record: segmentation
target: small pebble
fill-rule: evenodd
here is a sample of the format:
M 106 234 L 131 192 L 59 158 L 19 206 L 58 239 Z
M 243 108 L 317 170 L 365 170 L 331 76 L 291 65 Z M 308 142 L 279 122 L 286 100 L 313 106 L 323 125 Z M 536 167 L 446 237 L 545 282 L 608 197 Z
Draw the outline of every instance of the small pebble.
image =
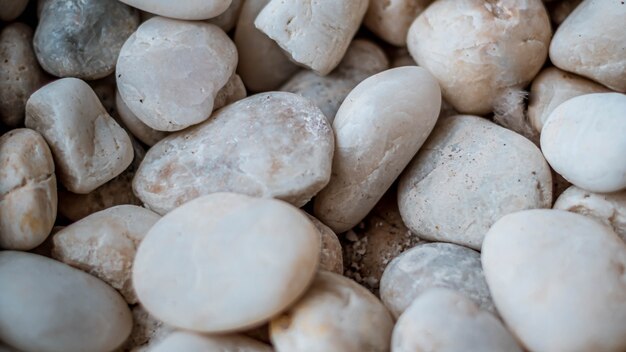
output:
M 0 12 L 0 21 L 11 21 L 15 19 L 20 16 L 20 14 L 24 11 L 28 4 L 28 0 L 0 0 L 0 9 L 2 9 Z
M 336 234 L 328 227 L 311 215 L 305 213 L 309 219 L 314 225 L 320 234 L 321 236 L 321 247 L 319 269 L 332 272 L 341 275 L 343 274 L 343 265 L 342 246 Z
M 133 323 L 133 327 L 130 335 L 124 346 L 124 351 L 135 352 L 147 352 L 157 343 L 175 331 L 173 328 L 165 324 L 148 313 L 139 303 L 132 308 Z
M 221 28 L 225 32 L 230 32 L 235 26 L 239 16 L 244 0 L 233 0 L 227 10 L 222 13 L 218 16 L 210 19 L 206 22 L 216 25 Z
M 179 2 L 174 2 L 170 0 L 120 0 L 120 1 L 138 9 L 155 14 L 166 17 L 188 20 L 201 20 L 216 17 L 225 12 L 231 4 L 231 0 L 187 0 Z
M 417 16 L 427 8 L 434 0 L 371 0 L 363 22 L 366 27 L 379 37 L 387 42 L 396 46 L 406 46 L 407 36 L 409 28 Z
M 269 346 L 245 336 L 237 335 L 230 335 L 216 336 L 202 335 L 190 332 L 178 331 L 168 336 L 150 350 L 150 352 L 171 352 L 178 351 L 199 352 L 203 351 L 246 352 L 271 352 L 274 350 Z

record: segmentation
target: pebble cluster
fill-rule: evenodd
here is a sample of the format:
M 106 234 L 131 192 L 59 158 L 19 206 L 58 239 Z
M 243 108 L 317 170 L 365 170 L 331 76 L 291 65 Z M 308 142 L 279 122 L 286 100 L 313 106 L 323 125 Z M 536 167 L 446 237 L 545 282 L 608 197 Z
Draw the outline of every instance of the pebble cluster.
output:
M 626 3 L 615 0 L 0 0 L 0 352 L 459 352 L 463 351 L 626 352 Z

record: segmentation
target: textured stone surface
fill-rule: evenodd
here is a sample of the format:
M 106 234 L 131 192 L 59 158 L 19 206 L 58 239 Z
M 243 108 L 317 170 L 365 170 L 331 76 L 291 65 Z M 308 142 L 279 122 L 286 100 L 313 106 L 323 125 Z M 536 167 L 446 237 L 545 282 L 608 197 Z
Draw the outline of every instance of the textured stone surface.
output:
M 137 247 L 148 231 L 160 218 L 157 214 L 147 209 L 132 205 L 120 205 L 92 214 L 81 220 L 66 227 L 54 235 L 53 242 L 52 257 L 60 261 L 94 275 L 110 285 L 121 293 L 130 305 L 138 302 L 131 282 L 132 266 Z
M 99 280 L 85 273 L 59 262 L 34 254 L 3 250 L 0 254 L 0 282 L 7 283 L 0 286 L 0 339 L 5 342 L 21 350 L 28 351 L 54 352 L 59 351 L 111 351 L 123 343 L 131 331 L 132 319 L 130 311 L 121 296 L 114 290 Z
M 480 117 L 460 115 L 444 119 L 437 125 L 428 140 L 400 178 L 398 190 L 398 203 L 402 218 L 407 226 L 421 238 L 436 241 L 452 242 L 480 250 L 484 235 L 493 223 L 506 214 L 525 209 L 548 208 L 552 205 L 552 181 L 549 167 L 539 149 L 524 137 Z
M 0 8 L 3 11 L 0 11 L 0 20 L 5 21 L 10 21 L 18 17 L 24 10 L 28 4 L 28 0 L 0 0 Z
M 356 38 L 351 44 L 342 60 L 335 70 L 326 76 L 322 76 L 310 70 L 303 70 L 295 74 L 279 90 L 299 94 L 313 101 L 322 111 L 328 119 L 331 124 L 341 104 L 352 89 L 365 79 L 388 68 L 389 64 L 384 52 L 377 45 L 370 41 Z
M 381 72 L 368 78 L 351 91 L 337 113 L 333 125 L 336 146 L 333 161 L 332 175 L 329 183 L 315 198 L 315 216 L 338 233 L 346 231 L 360 222 L 375 205 L 410 161 L 432 131 L 439 113 L 441 101 L 441 93 L 435 78 L 422 68 L 414 67 L 402 67 Z
M 401 254 L 389 263 L 381 279 L 380 288 L 381 299 L 396 318 L 417 298 L 429 289 L 438 287 L 458 291 L 476 304 L 481 308 L 491 312 L 496 312 L 483 273 L 479 253 L 468 248 L 450 243 L 425 243 L 417 246 Z
M 130 335 L 124 346 L 124 351 L 135 352 L 147 352 L 157 343 L 176 330 L 150 315 L 141 305 L 137 305 L 132 308 L 133 327 Z
M 39 21 L 34 38 L 34 48 L 39 62 L 44 69 L 51 74 L 60 77 L 75 77 L 83 79 L 95 79 L 104 77 L 112 73 L 115 69 L 116 60 L 125 41 L 135 30 L 139 23 L 139 15 L 134 9 L 115 0 L 55 0 L 47 3 L 43 6 Z
M 542 70 L 533 81 L 530 91 L 528 111 L 528 117 L 530 122 L 535 130 L 540 133 L 547 119 L 554 109 L 564 102 L 570 99 L 578 96 L 587 94 L 609 92 L 608 88 L 587 79 L 558 69 L 553 67 Z
M 236 47 L 227 35 L 217 26 L 202 22 L 189 22 L 158 17 L 154 17 L 143 23 L 124 44 L 119 55 L 116 72 L 119 93 L 130 110 L 143 122 L 154 129 L 165 131 L 177 131 L 206 120 L 213 110 L 215 97 L 234 72 L 237 62 L 237 54 Z
M 369 0 L 339 0 L 319 2 L 312 2 L 308 0 L 296 0 L 289 2 L 278 0 L 270 0 L 259 14 L 254 22 L 255 26 L 273 40 L 288 53 L 292 60 L 312 69 L 322 75 L 328 74 L 339 64 L 360 25 L 368 6 Z
M 392 351 L 397 352 L 406 352 L 425 351 L 452 352 L 471 350 L 476 351 L 493 351 L 522 352 L 515 339 L 499 320 L 491 314 L 482 310 L 471 301 L 459 293 L 445 289 L 432 289 L 427 291 L 414 301 L 398 320 L 393 332 L 392 343 Z
M 514 334 L 522 341 L 528 350 L 537 351 L 622 351 L 626 349 L 626 245 L 610 228 L 582 215 L 556 210 L 530 210 L 508 215 L 497 222 L 486 235 L 482 253 L 482 261 L 487 281 L 500 315 Z
M 376 35 L 391 44 L 402 47 L 406 45 L 406 41 L 409 28 L 415 19 L 425 8 L 431 4 L 434 0 L 371 0 L 364 20 L 364 25 Z
M 180 2 L 174 2 L 170 0 L 120 0 L 123 2 L 138 9 L 162 16 L 187 20 L 201 20 L 215 17 L 226 11 L 230 5 L 232 0 L 188 0 Z
M 623 55 L 626 47 L 626 5 L 617 0 L 592 0 L 581 3 L 558 28 L 550 45 L 550 58 L 554 65 L 566 71 L 572 72 L 594 80 L 614 90 L 621 92 L 626 92 L 626 60 Z
M 570 182 L 578 187 L 594 192 L 615 192 L 626 188 L 626 162 L 624 162 L 626 153 L 626 95 L 617 93 L 595 93 L 581 96 L 571 99 L 560 105 L 551 113 L 542 130 L 541 141 L 541 148 L 552 168 Z
M 57 201 L 56 178 L 54 172 L 54 164 L 50 150 L 42 136 L 33 130 L 25 129 L 15 129 L 5 134 L 0 137 L 0 248 L 4 249 L 27 250 L 33 249 L 42 243 L 50 232 L 55 222 L 57 209 Z
M 491 112 L 510 88 L 518 89 L 528 84 L 542 67 L 547 56 L 551 33 L 549 17 L 541 0 L 504 0 L 494 1 L 472 0 L 443 0 L 435 2 L 424 11 L 411 26 L 407 39 L 409 51 L 418 64 L 431 72 L 440 82 L 444 98 L 458 111 L 462 113 L 481 115 Z
M 254 22 L 258 14 L 267 4 L 270 0 L 246 0 L 242 7 L 235 31 L 234 39 L 240 58 L 237 71 L 248 89 L 254 92 L 259 92 L 275 90 L 299 69 L 297 65 L 290 61 L 288 57 L 277 44 L 254 26 Z
M 336 234 L 328 227 L 314 217 L 308 214 L 306 214 L 309 219 L 315 226 L 321 236 L 321 247 L 319 268 L 317 269 L 333 272 L 342 275 L 343 273 L 343 260 L 341 244 Z
M 291 93 L 271 92 L 252 96 L 225 107 L 202 124 L 163 139 L 149 150 L 133 181 L 133 188 L 138 197 L 147 205 L 158 213 L 162 214 L 185 202 L 202 195 L 218 192 L 233 192 L 262 197 L 273 197 L 285 200 L 299 207 L 305 204 L 322 188 L 328 183 L 334 144 L 332 130 L 322 112 L 306 99 Z
M 231 31 L 235 26 L 239 16 L 241 9 L 244 0 L 233 0 L 227 10 L 220 14 L 219 16 L 209 19 L 208 22 L 216 25 L 226 32 Z
M 331 351 L 358 352 L 364 351 L 375 352 L 388 352 L 393 324 L 393 319 L 381 302 L 371 293 L 353 281 L 340 275 L 321 271 L 317 275 L 311 286 L 303 297 L 294 305 L 271 321 L 270 328 L 270 337 L 277 351 L 295 351 L 308 352 Z
M 191 332 L 178 331 L 171 334 L 153 348 L 151 352 L 193 351 L 225 351 L 248 352 L 271 352 L 274 350 L 269 346 L 245 336 L 239 335 L 234 335 L 212 336 L 196 334 Z
M 36 59 L 32 46 L 33 32 L 31 28 L 21 23 L 12 23 L 0 31 L 0 121 L 8 126 L 14 127 L 23 124 L 26 103 L 31 94 L 42 86 L 45 80 L 45 76 Z M 4 12 L 4 5 L 0 5 Z
M 280 200 L 255 198 L 232 193 L 217 193 L 193 200 L 167 214 L 153 226 L 139 246 L 133 268 L 133 282 L 139 300 L 150 313 L 167 324 L 181 328 L 202 332 L 218 332 L 239 331 L 262 324 L 292 304 L 308 287 L 318 266 L 321 243 L 319 234 L 314 226 L 300 210 Z
M 57 168 L 57 175 L 63 185 L 69 190 L 75 193 L 88 193 L 120 174 L 132 162 L 133 152 L 131 141 L 127 134 L 107 113 L 91 88 L 83 81 L 73 78 L 66 78 L 52 82 L 32 94 L 26 105 L 26 126 L 41 133 L 51 148 Z

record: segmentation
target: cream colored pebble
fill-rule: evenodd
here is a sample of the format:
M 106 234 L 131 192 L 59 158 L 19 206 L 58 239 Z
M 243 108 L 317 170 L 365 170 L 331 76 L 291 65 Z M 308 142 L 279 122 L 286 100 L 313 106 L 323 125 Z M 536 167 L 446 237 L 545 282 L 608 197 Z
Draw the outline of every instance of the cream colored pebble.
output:
M 226 11 L 230 5 L 232 0 L 188 0 L 180 2 L 173 2 L 169 0 L 119 0 L 125 3 L 141 10 L 167 17 L 188 20 L 201 20 L 215 17 Z
M 227 10 L 222 13 L 218 16 L 210 19 L 206 22 L 216 25 L 222 29 L 223 31 L 228 33 L 230 31 L 234 28 L 238 19 L 241 9 L 244 0 L 233 0 Z
M 332 272 L 341 275 L 343 274 L 343 257 L 341 244 L 336 234 L 330 228 L 314 217 L 305 213 L 309 219 L 314 225 L 320 234 L 321 236 L 321 247 L 319 269 Z
M 391 334 L 393 327 L 393 319 L 381 302 L 371 293 L 353 281 L 340 275 L 322 271 L 317 274 L 311 286 L 303 297 L 287 310 L 273 318 L 270 325 L 270 337 L 277 352 L 297 351 L 302 352 L 336 351 L 351 352 L 383 352 L 389 350 Z
M 344 0 L 322 1 L 298 0 L 287 2 L 280 0 L 270 0 L 259 14 L 254 22 L 255 26 L 273 40 L 288 53 L 291 59 L 323 75 L 330 73 L 340 62 L 359 27 L 367 9 L 369 0 Z
M 130 138 L 124 130 L 109 116 L 93 91 L 85 82 L 74 78 L 63 78 L 48 84 L 31 95 L 26 106 L 26 126 L 42 134 L 49 146 L 56 161 L 57 175 L 62 184 L 70 191 L 82 194 L 89 193 L 121 173 L 133 160 L 133 151 Z
M 35 248 L 46 239 L 54 224 L 57 212 L 57 186 L 54 172 L 55 168 L 51 152 L 42 136 L 38 133 L 29 129 L 15 129 L 5 134 L 0 137 L 0 249 L 29 250 Z
M 138 302 L 131 282 L 132 266 L 137 247 L 148 231 L 161 218 L 157 214 L 147 209 L 131 205 L 120 205 L 93 214 L 64 228 L 53 236 L 53 242 L 52 257 L 60 261 L 89 273 L 103 280 L 121 293 L 130 305 Z
M 189 202 L 167 214 L 153 226 L 139 246 L 133 267 L 133 283 L 139 300 L 146 310 L 168 325 L 195 331 L 217 333 L 245 330 L 260 325 L 289 306 L 306 290 L 317 269 L 321 247 L 320 236 L 313 224 L 296 208 L 279 200 L 255 198 L 232 193 L 215 193 Z
M 364 25 L 375 34 L 387 42 L 396 46 L 405 46 L 409 28 L 417 16 L 435 0 L 371 0 L 364 20 Z
M 410 161 L 432 131 L 439 113 L 441 102 L 441 93 L 435 78 L 422 68 L 406 66 L 381 72 L 363 81 L 348 95 L 339 110 L 333 123 L 336 143 L 331 180 L 326 187 L 316 197 L 314 207 L 316 217 L 338 233 L 343 232 L 358 224 L 376 204 Z
M 235 352 L 270 352 L 274 351 L 271 347 L 248 337 L 240 335 L 228 335 L 216 336 L 202 335 L 191 332 L 177 331 L 168 336 L 150 350 L 150 352 L 172 352 L 177 351 L 198 352 L 205 351 L 210 352 L 214 351 Z

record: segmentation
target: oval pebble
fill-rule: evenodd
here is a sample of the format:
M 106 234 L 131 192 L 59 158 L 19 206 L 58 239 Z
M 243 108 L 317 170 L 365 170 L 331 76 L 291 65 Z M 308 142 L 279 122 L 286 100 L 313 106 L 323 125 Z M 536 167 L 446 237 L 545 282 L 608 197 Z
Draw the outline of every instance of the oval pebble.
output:
M 324 351 L 361 352 L 361 351 L 376 352 L 388 351 L 393 327 L 393 319 L 381 302 L 369 291 L 348 278 L 333 273 L 320 271 L 304 296 L 295 304 L 287 310 L 274 318 L 270 325 L 270 338 L 277 351 L 319 352 Z
M 541 139 L 541 148 L 547 160 L 555 171 L 562 175 L 566 180 L 583 189 L 594 192 L 615 192 L 626 188 L 626 162 L 624 162 L 626 153 L 626 101 L 626 95 L 617 93 L 596 93 L 576 97 L 569 100 L 560 105 L 551 113 L 542 130 Z
M 626 244 L 608 227 L 594 220 L 578 214 L 557 210 L 536 209 L 514 213 L 501 218 L 487 233 L 482 250 L 482 261 L 486 279 L 501 317 L 528 349 L 534 351 L 626 351 Z
M 0 339 L 14 347 L 24 351 L 55 352 L 111 351 L 122 344 L 129 335 L 132 327 L 132 317 L 126 303 L 116 291 L 101 281 L 79 270 L 45 257 L 29 253 L 10 251 L 1 251 L 0 256 L 0 303 Z
M 187 0 L 180 2 L 174 2 L 170 0 L 119 0 L 122 2 L 139 9 L 148 12 L 162 16 L 187 20 L 201 20 L 215 17 L 226 11 L 230 5 L 232 0 Z
M 552 207 L 552 181 L 550 169 L 539 149 L 529 140 L 514 132 L 499 126 L 483 118 L 466 115 L 459 115 L 444 119 L 437 125 L 427 141 L 400 178 L 398 189 L 398 202 L 402 218 L 408 227 L 421 238 L 436 241 L 451 242 L 480 250 L 484 235 L 493 223 L 506 214 L 525 209 Z
M 431 288 L 445 288 L 459 292 L 475 303 L 482 309 L 495 313 L 495 309 L 482 270 L 479 253 L 468 248 L 450 243 L 427 243 L 416 246 L 393 259 L 385 269 L 380 282 L 380 295 L 382 300 L 396 318 L 400 316 L 405 309 L 421 294 Z
M 3 9 L 0 12 L 0 21 L 9 21 L 13 20 L 19 16 L 26 8 L 28 4 L 28 0 L 0 0 L 0 9 Z
M 234 352 L 270 352 L 274 351 L 271 347 L 246 336 L 236 335 L 210 336 L 197 334 L 190 332 L 178 331 L 171 334 L 151 349 L 150 352 L 171 352 L 175 351 L 198 352 L 202 351 L 211 352 L 215 351 Z
M 312 223 L 297 209 L 279 200 L 255 198 L 232 193 L 217 193 L 193 200 L 167 214 L 153 226 L 139 246 L 133 268 L 133 282 L 138 298 L 147 311 L 169 325 L 200 332 L 214 332 L 240 331 L 262 324 L 294 302 L 304 291 L 312 280 L 318 264 L 321 245 L 319 234 Z
M 415 300 L 399 318 L 393 331 L 392 344 L 392 352 L 438 351 L 437 352 L 481 351 L 523 352 L 514 338 L 498 319 L 488 312 L 482 310 L 471 301 L 459 293 L 445 289 L 431 289 L 424 293 Z
M 218 92 L 227 82 L 234 72 L 238 55 L 235 45 L 225 33 L 217 26 L 203 22 L 193 22 L 154 17 L 141 24 L 137 30 L 123 45 L 117 63 L 116 75 L 119 93 L 130 110 L 144 123 L 154 129 L 164 131 L 177 131 L 206 120 L 214 109 L 214 100 Z
M 202 124 L 165 138 L 149 150 L 133 181 L 133 190 L 147 206 L 158 213 L 163 214 L 181 204 L 202 195 L 218 192 L 235 192 L 253 196 L 279 198 L 299 207 L 305 204 L 327 184 L 330 177 L 334 141 L 331 127 L 319 109 L 308 100 L 292 93 L 270 92 L 252 96 L 223 108 Z

